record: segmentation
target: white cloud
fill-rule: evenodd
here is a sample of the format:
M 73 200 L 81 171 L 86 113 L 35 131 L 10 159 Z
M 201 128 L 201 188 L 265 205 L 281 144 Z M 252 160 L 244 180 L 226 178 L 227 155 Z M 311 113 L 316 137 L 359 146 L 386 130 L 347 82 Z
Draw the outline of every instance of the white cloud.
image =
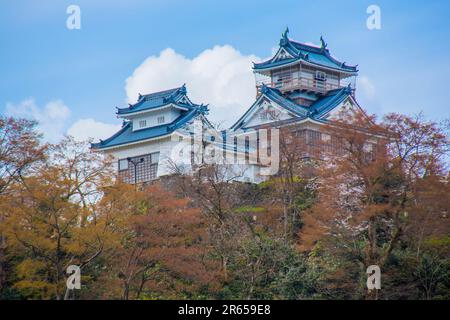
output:
M 92 139 L 96 140 L 108 138 L 120 129 L 120 125 L 109 124 L 96 121 L 91 118 L 77 120 L 66 132 L 67 122 L 71 114 L 70 109 L 60 100 L 53 100 L 49 102 L 43 107 L 39 107 L 36 103 L 34 99 L 30 98 L 23 101 L 17 104 L 7 103 L 6 108 L 6 113 L 8 116 L 19 117 L 37 121 L 38 123 L 38 131 L 42 133 L 46 142 L 57 143 L 67 134 L 73 136 L 76 140 L 81 141 Z
M 209 104 L 210 110 L 209 120 L 228 126 L 237 120 L 254 101 L 256 93 L 254 77 L 252 71 L 252 63 L 261 60 L 253 55 L 244 55 L 229 45 L 224 45 L 205 50 L 191 60 L 169 48 L 162 51 L 159 56 L 150 56 L 139 66 L 135 69 L 132 75 L 126 81 L 126 90 L 128 102 L 135 102 L 139 93 L 150 93 L 180 86 L 186 82 L 189 97 L 196 103 L 202 103 Z
M 81 119 L 76 122 L 68 129 L 67 134 L 75 138 L 75 140 L 82 141 L 93 139 L 97 141 L 100 139 L 105 139 L 109 137 L 118 131 L 122 127 L 119 125 L 114 125 L 96 121 L 91 118 L 86 119 Z
M 367 76 L 359 76 L 357 80 L 357 89 L 361 90 L 367 99 L 372 100 L 374 99 L 376 94 L 376 90 L 374 85 Z
M 53 143 L 58 141 L 63 137 L 65 124 L 71 113 L 69 108 L 60 100 L 53 100 L 49 102 L 42 108 L 36 105 L 35 100 L 31 98 L 22 101 L 19 104 L 7 103 L 6 108 L 6 114 L 10 116 L 19 117 L 30 119 L 38 122 L 38 131 L 43 132 L 45 140 Z

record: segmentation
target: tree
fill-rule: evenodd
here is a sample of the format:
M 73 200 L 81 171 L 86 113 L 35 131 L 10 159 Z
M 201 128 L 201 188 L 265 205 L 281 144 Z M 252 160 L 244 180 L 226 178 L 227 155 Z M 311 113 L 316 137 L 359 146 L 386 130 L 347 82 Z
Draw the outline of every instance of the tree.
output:
M 136 190 L 131 186 L 118 183 L 109 188 L 99 205 L 99 209 L 103 215 L 114 216 L 116 244 L 107 265 L 107 269 L 112 271 L 108 274 L 110 286 L 110 294 L 114 297 L 119 295 L 123 299 L 136 299 L 149 297 L 162 298 L 191 298 L 216 289 L 214 284 L 217 280 L 217 267 L 215 263 L 208 255 L 206 226 L 198 209 L 192 206 L 188 198 L 178 198 L 159 184 L 152 185 Z
M 223 278 L 225 282 L 228 281 L 228 264 L 236 242 L 236 238 L 243 234 L 243 227 L 245 224 L 239 217 L 234 214 L 234 209 L 240 206 L 241 202 L 239 185 L 233 181 L 241 172 L 236 173 L 231 166 L 219 164 L 213 165 L 201 165 L 192 176 L 181 176 L 177 178 L 179 192 L 184 195 L 192 198 L 197 206 L 202 209 L 203 216 L 208 227 L 209 240 L 214 252 L 219 258 L 221 262 Z
M 0 116 L 0 204 L 4 202 L 10 187 L 14 183 L 19 182 L 22 177 L 27 175 L 32 168 L 34 164 L 44 159 L 44 153 L 47 146 L 40 143 L 40 136 L 36 131 L 36 123 L 29 120 Z M 7 273 L 10 268 L 10 262 L 7 258 L 7 247 L 6 238 L 0 231 L 0 297 L 2 296 L 7 279 Z M 0 225 L 5 217 L 0 211 Z
M 442 157 L 448 149 L 448 140 L 444 128 L 435 123 L 425 121 L 421 116 L 410 117 L 393 114 L 386 116 L 382 123 L 376 124 L 374 119 L 363 114 L 343 114 L 338 120 L 327 126 L 326 131 L 332 138 L 322 150 L 330 150 L 321 165 L 318 200 L 311 211 L 305 218 L 305 227 L 302 233 L 302 247 L 307 249 L 325 237 L 334 238 L 335 242 L 329 242 L 335 253 L 343 251 L 359 261 L 366 267 L 373 264 L 378 265 L 382 270 L 392 255 L 393 250 L 398 246 L 410 223 L 409 213 L 418 209 L 417 202 L 418 198 L 414 191 L 423 180 L 433 176 L 440 180 L 446 175 L 442 162 Z M 366 296 L 373 299 L 373 291 Z M 434 189 L 433 194 L 440 193 Z M 418 215 L 424 215 L 423 210 Z
M 304 260 L 295 252 L 290 242 L 286 242 L 284 232 L 278 233 L 280 221 L 279 216 L 274 218 L 273 213 L 278 214 L 280 210 L 274 210 L 274 206 L 269 205 L 256 195 L 262 193 L 259 187 L 233 182 L 234 175 L 232 168 L 224 165 L 209 165 L 200 167 L 192 177 L 179 177 L 177 185 L 181 188 L 182 193 L 190 195 L 202 210 L 204 222 L 208 226 L 209 236 L 209 243 L 212 249 L 212 253 L 220 259 L 223 278 L 222 290 L 218 294 L 218 298 L 239 299 L 261 299 L 291 297 L 301 297 L 307 291 L 303 288 Z M 291 283 L 295 288 L 290 290 Z M 263 205 L 260 208 L 254 205 Z
M 314 158 L 318 155 L 316 146 L 309 142 L 308 130 L 300 130 L 290 127 L 285 127 L 280 130 L 279 152 L 279 172 L 265 185 L 270 185 L 271 195 L 275 197 L 276 203 L 281 207 L 283 214 L 283 235 L 286 242 L 294 241 L 302 225 L 301 216 L 302 212 L 309 208 L 314 200 L 315 178 L 314 174 L 315 168 L 315 162 Z M 276 206 L 272 206 L 273 211 Z
M 0 116 L 0 195 L 5 192 L 12 182 L 25 175 L 32 165 L 39 161 L 44 159 L 45 151 L 48 146 L 40 144 L 41 135 L 36 132 L 36 122 L 23 119 L 18 119 Z
M 107 217 L 99 217 L 93 209 L 94 199 L 100 195 L 100 186 L 110 181 L 109 162 L 103 160 L 100 155 L 86 151 L 86 145 L 67 138 L 59 144 L 51 147 L 47 161 L 37 168 L 32 176 L 22 177 L 22 183 L 10 185 L 10 196 L 1 204 L 5 219 L 0 231 L 5 235 L 11 253 L 22 257 L 15 268 L 17 279 L 14 287 L 26 297 L 35 298 L 51 298 L 62 299 L 65 295 L 66 268 L 73 263 L 82 269 L 100 255 L 105 245 L 104 237 L 108 224 Z
M 230 274 L 230 280 L 224 288 L 224 297 L 230 299 L 303 299 L 312 296 L 315 292 L 314 288 L 316 280 L 307 273 L 307 259 L 302 255 L 298 253 L 292 245 L 286 242 L 283 236 L 277 237 L 264 232 L 264 227 L 256 222 L 251 222 L 249 226 L 250 232 L 236 239 L 237 243 L 229 263 Z

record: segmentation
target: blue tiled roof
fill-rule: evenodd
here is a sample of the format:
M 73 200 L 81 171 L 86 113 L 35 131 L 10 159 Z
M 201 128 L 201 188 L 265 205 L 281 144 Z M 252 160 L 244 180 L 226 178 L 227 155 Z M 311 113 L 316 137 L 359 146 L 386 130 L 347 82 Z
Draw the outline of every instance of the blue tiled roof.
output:
M 313 100 L 313 101 L 317 100 L 318 95 L 316 93 L 312 92 L 305 92 L 299 91 L 296 91 L 292 92 L 288 95 L 289 99 L 294 100 L 294 99 L 301 98 L 309 100 Z
M 261 97 L 266 97 L 270 100 L 275 102 L 279 105 L 287 110 L 291 113 L 298 117 L 303 117 L 307 115 L 308 109 L 283 96 L 279 90 L 274 88 L 271 88 L 263 84 L 261 88 Z M 234 129 L 240 126 L 244 122 L 245 118 L 255 106 L 259 99 L 257 99 L 253 105 L 241 116 L 231 128 Z
M 190 103 L 179 103 L 180 99 L 186 96 L 186 89 L 184 84 L 183 86 L 176 88 L 172 89 L 149 94 L 145 95 L 139 95 L 139 99 L 136 103 L 125 108 L 117 108 L 117 115 L 124 115 L 147 110 L 158 108 L 167 104 L 172 103 L 186 109 L 190 109 L 191 107 Z
M 157 137 L 165 135 L 169 133 L 167 125 L 144 129 L 136 131 L 132 131 L 132 122 L 128 121 L 118 132 L 109 138 L 103 141 L 102 140 L 98 143 L 92 143 L 91 146 L 94 149 L 101 149 L 115 146 L 119 146 L 124 144 L 136 142 L 143 140 Z
M 337 89 L 330 91 L 323 97 L 319 99 L 309 107 L 310 109 L 310 117 L 317 119 L 321 119 L 325 115 L 336 107 L 346 99 L 352 94 L 352 89 L 349 87 L 345 87 L 343 88 Z
M 204 105 L 195 105 L 191 104 L 188 111 L 182 111 L 180 116 L 171 123 L 139 130 L 133 131 L 132 125 L 132 121 L 125 122 L 123 126 L 116 134 L 105 140 L 100 140 L 100 142 L 91 144 L 92 149 L 102 149 L 124 145 L 167 135 L 182 127 L 197 116 L 207 114 L 208 110 L 208 107 Z M 167 96 L 161 92 L 155 93 L 157 94 L 148 95 L 155 99 L 159 99 L 162 97 Z M 170 92 L 168 90 L 163 92 Z
M 290 99 L 283 96 L 279 90 L 265 86 L 263 86 L 261 90 L 261 94 L 279 105 L 295 115 L 294 119 L 288 120 L 284 120 L 288 122 L 300 120 L 308 118 L 318 121 L 325 121 L 324 116 L 335 108 L 351 95 L 352 91 L 350 87 L 345 87 L 329 91 L 326 95 L 319 98 L 309 107 L 303 106 Z M 231 127 L 235 130 L 241 127 L 246 117 L 255 104 Z
M 261 93 L 266 95 L 270 99 L 283 107 L 289 111 L 297 115 L 298 116 L 306 116 L 308 113 L 308 108 L 304 106 L 298 104 L 292 100 L 283 96 L 281 92 L 277 89 L 268 87 L 264 85 L 261 89 Z
M 357 73 L 357 66 L 350 66 L 345 64 L 345 62 L 341 62 L 332 57 L 322 37 L 321 39 L 322 47 L 318 47 L 301 43 L 291 40 L 287 37 L 288 29 L 283 34 L 282 38 L 280 41 L 280 49 L 282 48 L 288 52 L 294 58 L 289 58 L 277 61 L 273 61 L 274 57 L 264 62 L 258 63 L 254 63 L 254 70 L 260 70 L 269 69 L 299 61 L 303 61 L 344 72 Z

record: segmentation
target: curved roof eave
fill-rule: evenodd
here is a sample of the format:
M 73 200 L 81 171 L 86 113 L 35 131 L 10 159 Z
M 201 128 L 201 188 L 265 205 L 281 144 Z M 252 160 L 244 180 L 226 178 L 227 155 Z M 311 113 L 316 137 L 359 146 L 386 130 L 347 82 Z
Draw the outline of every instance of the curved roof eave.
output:
M 282 96 L 276 95 L 273 88 L 267 87 L 266 88 L 267 91 L 261 93 L 261 94 L 255 101 L 247 110 L 230 128 L 231 130 L 235 130 L 238 126 L 243 124 L 247 116 L 249 116 L 256 106 L 264 98 L 269 100 L 275 103 L 282 108 L 283 108 L 293 116 L 296 117 L 302 117 L 307 116 L 307 111 L 304 107 L 293 102 Z M 293 103 L 295 105 L 289 105 Z M 298 108 L 298 110 L 295 109 Z
M 101 147 L 93 146 L 98 144 L 91 144 L 91 148 L 95 150 L 102 151 L 110 150 L 115 149 L 121 148 L 133 145 L 149 142 L 156 140 L 164 139 L 165 138 L 170 136 L 174 133 L 173 131 L 168 133 L 153 137 L 139 140 L 131 142 L 126 142 L 119 144 L 106 147 Z
M 269 71 L 275 68 L 290 66 L 299 62 L 302 63 L 309 65 L 317 66 L 321 68 L 333 71 L 338 71 L 342 73 L 345 73 L 349 75 L 355 75 L 357 74 L 359 70 L 358 69 L 352 70 L 337 68 L 326 66 L 306 60 L 300 57 L 299 57 L 294 60 L 290 61 L 287 61 L 292 59 L 287 59 L 286 62 L 285 63 L 273 64 L 269 64 L 262 66 L 257 66 L 262 64 L 264 63 L 258 64 L 254 63 L 253 70 L 257 72 L 260 72 Z M 280 60 L 281 63 L 284 60 Z
M 171 107 L 172 107 L 185 111 L 189 110 L 189 106 L 182 106 L 179 104 L 170 102 L 155 108 L 151 108 L 135 111 L 131 111 L 123 113 L 116 112 L 116 115 L 120 117 L 121 116 L 130 116 L 139 115 L 147 113 L 164 109 Z
M 254 63 L 253 70 L 256 71 L 267 71 L 275 67 L 286 66 L 300 61 L 331 70 L 351 74 L 358 73 L 357 65 L 353 66 L 347 66 L 345 63 L 338 60 L 331 55 L 326 45 L 321 36 L 322 46 L 323 47 L 313 46 L 295 41 L 288 38 L 286 31 L 280 41 L 279 47 L 276 53 L 272 58 L 260 63 Z M 310 53 L 319 54 L 329 59 L 333 63 L 341 67 L 324 66 L 323 64 L 312 62 L 308 60 L 308 54 Z M 273 61 L 282 48 L 294 58 L 284 60 L 288 63 L 283 63 L 283 60 Z M 294 59 L 294 61 L 288 61 Z

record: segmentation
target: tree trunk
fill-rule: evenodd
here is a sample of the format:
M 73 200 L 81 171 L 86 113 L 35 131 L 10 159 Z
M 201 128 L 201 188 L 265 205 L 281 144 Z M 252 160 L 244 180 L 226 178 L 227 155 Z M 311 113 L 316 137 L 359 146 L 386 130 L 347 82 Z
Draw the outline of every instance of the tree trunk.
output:
M 6 253 L 5 255 L 6 247 L 6 241 L 4 236 L 0 235 L 0 297 L 6 282 L 6 273 L 5 269 L 6 259 L 5 260 Z
M 123 298 L 123 300 L 129 300 L 129 291 L 130 285 L 129 281 L 125 281 L 124 284 Z
M 377 244 L 376 227 L 374 218 L 373 217 L 369 219 L 368 232 L 368 238 L 367 253 L 366 251 L 367 256 L 366 258 L 367 266 L 370 265 L 374 264 L 376 261 L 376 248 Z

